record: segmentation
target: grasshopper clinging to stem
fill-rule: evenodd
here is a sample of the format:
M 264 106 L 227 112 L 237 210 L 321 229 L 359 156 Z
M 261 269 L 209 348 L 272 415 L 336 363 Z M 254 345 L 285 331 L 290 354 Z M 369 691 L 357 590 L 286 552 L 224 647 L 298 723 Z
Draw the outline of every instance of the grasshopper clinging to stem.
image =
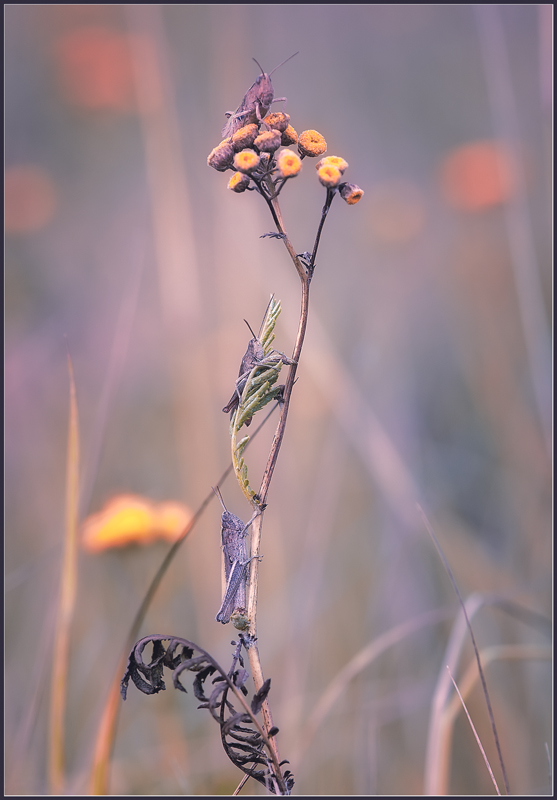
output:
M 221 504 L 223 509 L 221 520 L 221 540 L 224 559 L 226 586 L 221 606 L 215 620 L 224 624 L 228 623 L 235 611 L 240 616 L 244 616 L 246 612 L 246 581 L 249 563 L 252 559 L 247 556 L 246 535 L 249 527 L 257 515 L 261 513 L 259 509 L 255 511 L 248 523 L 244 525 L 241 519 L 226 509 L 219 487 L 213 489 Z
M 221 411 L 234 414 L 238 406 L 249 376 L 255 367 L 270 368 L 281 362 L 286 365 L 292 365 L 296 363 L 277 350 L 273 350 L 266 354 L 261 338 L 266 319 L 273 300 L 273 295 L 267 307 L 258 335 L 255 335 L 248 322 L 244 319 L 252 335 L 246 351 L 242 358 L 238 377 L 235 383 L 235 391 L 227 404 Z M 245 421 L 246 428 L 251 424 L 251 417 Z

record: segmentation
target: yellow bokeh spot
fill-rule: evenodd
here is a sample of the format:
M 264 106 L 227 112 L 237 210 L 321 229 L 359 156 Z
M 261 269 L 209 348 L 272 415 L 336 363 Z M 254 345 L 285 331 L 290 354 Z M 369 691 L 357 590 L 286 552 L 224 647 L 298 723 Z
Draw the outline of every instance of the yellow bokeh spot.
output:
M 108 502 L 101 511 L 88 517 L 83 523 L 82 538 L 84 548 L 90 552 L 99 552 L 105 549 L 126 546 L 130 544 L 149 544 L 160 539 L 171 542 L 176 541 L 181 535 L 192 516 L 190 509 L 179 503 L 171 501 L 156 503 L 137 495 L 119 495 Z

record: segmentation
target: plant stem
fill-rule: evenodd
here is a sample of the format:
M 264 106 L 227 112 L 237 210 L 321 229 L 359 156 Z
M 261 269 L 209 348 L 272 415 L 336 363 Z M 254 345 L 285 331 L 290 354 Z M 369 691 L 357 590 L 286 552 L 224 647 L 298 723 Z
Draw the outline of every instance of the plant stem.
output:
M 310 261 L 310 265 L 308 270 L 309 276 L 309 281 L 312 278 L 315 265 L 315 261 L 320 241 L 321 235 L 327 215 L 332 203 L 335 193 L 332 189 L 327 189 L 326 201 L 322 210 L 322 214 L 317 233 Z
M 277 461 L 285 431 L 291 395 L 306 333 L 309 310 L 309 288 L 321 235 L 326 218 L 335 193 L 328 190 L 325 204 L 323 208 L 309 267 L 307 271 L 295 252 L 286 232 L 277 198 L 262 192 L 279 232 L 284 234 L 284 243 L 298 273 L 301 283 L 301 305 L 298 329 L 292 359 L 295 363 L 290 368 L 283 394 L 283 402 L 279 419 L 272 443 L 266 467 L 262 479 L 259 492 L 260 502 L 264 505 Z M 252 675 L 257 691 L 264 684 L 264 677 L 257 645 L 257 617 L 258 573 L 263 513 L 253 521 L 251 543 L 251 562 L 248 592 L 248 604 L 247 615 L 250 622 L 249 628 L 250 644 L 248 653 Z M 268 698 L 261 706 L 266 733 L 274 726 Z M 273 760 L 280 761 L 275 737 L 271 737 L 270 742 L 272 750 Z M 288 792 L 282 773 L 278 773 L 277 778 L 281 792 Z M 269 189 L 273 188 L 269 177 Z

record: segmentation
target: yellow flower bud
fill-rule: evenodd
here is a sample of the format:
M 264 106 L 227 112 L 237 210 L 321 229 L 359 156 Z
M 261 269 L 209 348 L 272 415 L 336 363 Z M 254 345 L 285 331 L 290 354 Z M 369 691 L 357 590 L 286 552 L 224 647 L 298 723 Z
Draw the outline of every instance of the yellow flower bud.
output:
M 327 156 L 319 161 L 316 165 L 316 169 L 320 170 L 319 169 L 324 166 L 333 166 L 337 168 L 342 174 L 347 169 L 349 165 L 343 158 L 335 156 Z
M 236 172 L 230 180 L 228 184 L 228 188 L 237 193 L 240 193 L 245 191 L 249 185 L 250 181 L 250 176 L 241 172 Z
M 336 187 L 339 183 L 341 178 L 341 172 L 337 167 L 325 165 L 319 168 L 318 175 L 320 182 L 326 187 L 331 189 Z
M 300 157 L 296 153 L 289 149 L 285 149 L 280 152 L 276 159 L 277 167 L 282 178 L 288 178 L 296 175 L 300 172 L 302 164 Z
M 259 166 L 260 160 L 260 156 L 253 150 L 249 149 L 245 149 L 240 152 L 235 154 L 233 161 L 234 161 L 234 167 L 240 172 L 249 174 L 250 173 Z

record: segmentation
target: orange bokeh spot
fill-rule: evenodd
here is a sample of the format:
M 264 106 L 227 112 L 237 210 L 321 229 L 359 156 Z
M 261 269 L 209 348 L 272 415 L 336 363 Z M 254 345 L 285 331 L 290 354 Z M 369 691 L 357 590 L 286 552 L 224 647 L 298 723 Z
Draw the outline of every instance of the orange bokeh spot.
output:
M 149 544 L 160 539 L 173 542 L 179 538 L 192 517 L 190 509 L 179 503 L 170 501 L 155 503 L 139 495 L 120 495 L 111 499 L 100 512 L 92 515 L 84 521 L 82 531 L 82 540 L 84 548 L 90 552 L 98 552 L 109 548 L 126 546 L 132 544 Z
M 74 30 L 60 38 L 55 45 L 55 53 L 58 71 L 58 79 L 64 95 L 70 103 L 84 108 L 97 110 L 128 111 L 135 107 L 134 79 L 131 56 L 128 42 L 125 36 L 109 28 L 102 26 L 91 25 Z
M 448 202 L 457 209 L 468 211 L 479 211 L 508 201 L 516 191 L 517 182 L 515 165 L 512 156 L 502 142 L 485 140 L 468 144 L 455 149 L 446 157 L 441 167 L 441 188 Z
M 57 200 L 54 182 L 48 173 L 40 167 L 30 164 L 24 164 L 7 168 L 5 174 L 5 209 L 4 216 L 6 234 L 23 234 L 30 233 L 40 230 L 52 219 L 57 207 Z

